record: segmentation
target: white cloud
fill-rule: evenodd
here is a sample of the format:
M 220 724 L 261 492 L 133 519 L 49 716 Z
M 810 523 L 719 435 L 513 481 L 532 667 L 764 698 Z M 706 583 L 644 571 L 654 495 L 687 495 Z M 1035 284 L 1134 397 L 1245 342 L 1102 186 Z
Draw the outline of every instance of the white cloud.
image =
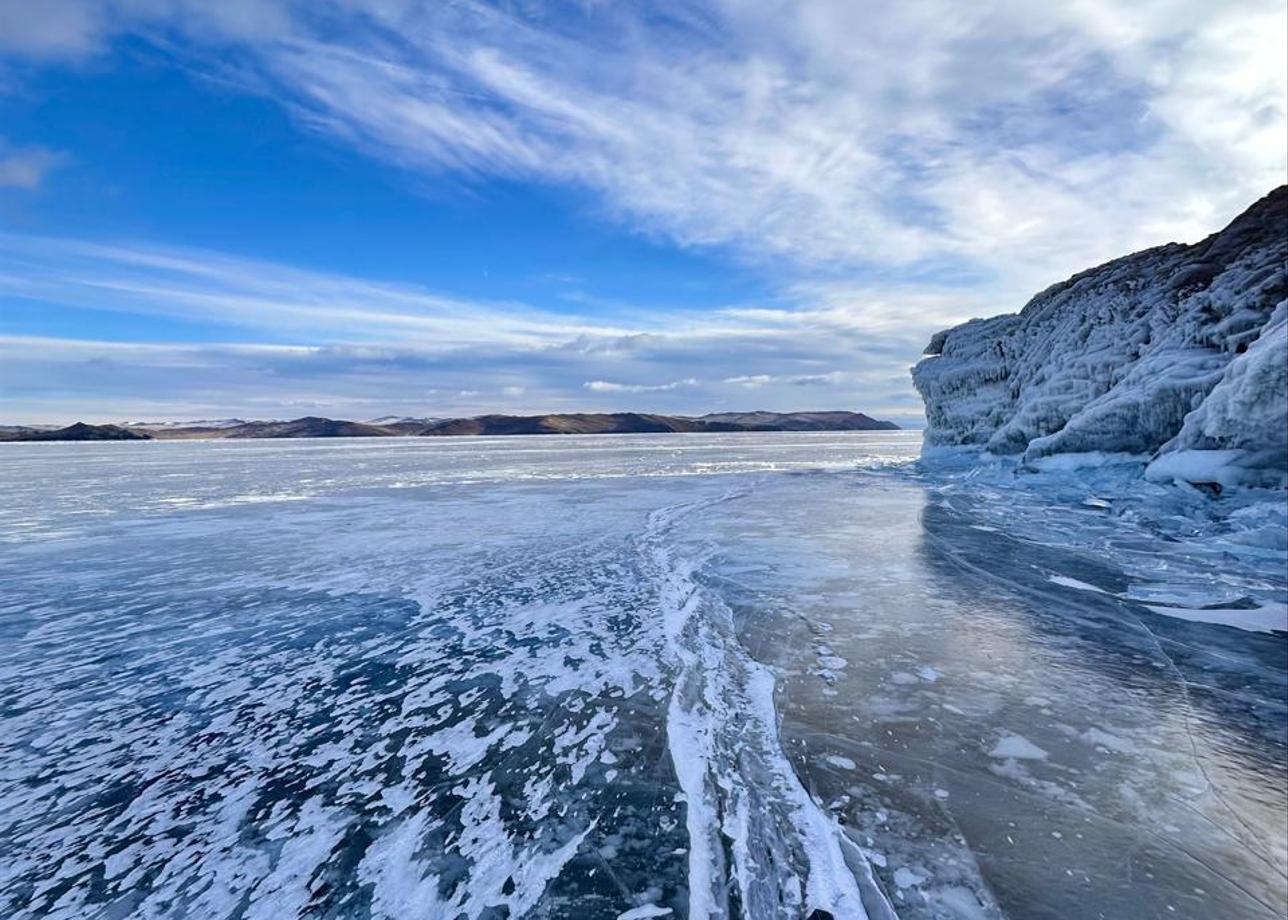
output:
M 557 343 L 582 333 L 614 333 L 613 327 L 605 322 L 563 318 L 517 304 L 465 301 L 436 295 L 417 287 L 307 271 L 266 262 L 174 248 L 100 244 L 85 241 L 0 233 L 0 295 L 104 311 L 180 318 L 275 333 L 307 336 L 308 342 L 401 342 L 428 349 L 487 344 L 536 346 Z
M 92 359 L 123 400 L 176 388 L 228 411 L 276 391 L 293 400 L 377 402 L 379 410 L 425 412 L 426 406 L 388 406 L 388 392 L 457 393 L 447 411 L 465 411 L 498 394 L 542 410 L 580 406 L 589 392 L 629 405 L 673 410 L 718 408 L 752 389 L 767 407 L 790 408 L 812 386 L 826 386 L 829 403 L 871 411 L 916 409 L 905 371 L 933 330 L 972 316 L 1016 310 L 1036 290 L 1099 261 L 1171 239 L 1196 239 L 1285 179 L 1288 81 L 1282 43 L 1288 17 L 1282 1 L 1078 0 L 1064 4 L 793 0 L 720 0 L 681 7 L 629 3 L 558 7 L 345 0 L 200 4 L 186 0 L 50 0 L 39 5 L 0 0 L 0 50 L 63 59 L 97 53 L 128 30 L 162 41 L 189 66 L 249 67 L 244 85 L 273 96 L 311 131 L 416 172 L 470 181 L 500 177 L 577 188 L 609 219 L 685 246 L 712 247 L 755 265 L 782 286 L 783 302 L 711 310 L 562 315 L 514 303 L 466 302 L 422 289 L 175 249 L 0 237 L 0 295 L 43 303 L 175 317 L 225 327 L 230 337 L 306 343 L 307 350 L 251 352 L 231 346 L 143 348 L 132 372 L 107 343 L 56 353 L 34 343 L 7 345 L 8 411 L 39 404 L 16 368 L 41 369 L 81 400 L 91 398 L 71 370 Z M 194 360 L 217 370 L 191 384 L 169 381 L 165 367 Z M 36 185 L 48 165 L 0 166 L 10 185 Z
M 722 382 L 728 384 L 740 386 L 750 389 L 758 388 L 773 382 L 773 378 L 769 375 L 765 374 L 759 374 L 755 375 L 741 375 L 724 378 Z
M 1120 252 L 1209 232 L 1285 177 L 1288 79 L 1283 43 L 1288 16 L 1282 1 L 1084 0 L 1054 6 L 1011 0 L 987 4 L 830 0 L 719 0 L 675 10 L 642 3 L 504 7 L 481 3 L 337 0 L 300 6 L 281 0 L 203 4 L 181 0 L 52 0 L 39 6 L 0 0 L 0 36 L 13 49 L 58 48 L 87 54 L 115 33 L 181 34 L 191 56 L 223 68 L 225 44 L 237 43 L 259 70 L 256 81 L 311 128 L 412 169 L 470 177 L 502 176 L 576 186 L 594 192 L 605 214 L 686 245 L 720 245 L 749 258 L 779 260 L 789 272 L 812 268 L 908 271 L 910 266 L 963 264 L 1013 286 L 1039 287 Z
M 29 0 L 0 0 L 0 50 L 35 56 L 76 57 L 95 49 L 107 24 L 111 8 L 93 0 L 42 0 L 38 7 Z
M 838 371 L 825 373 L 785 375 L 771 375 L 767 374 L 743 375 L 725 378 L 720 382 L 748 389 L 757 389 L 774 384 L 796 386 L 829 386 L 854 381 L 862 381 L 865 377 L 861 373 Z
M 661 384 L 629 384 L 600 380 L 587 381 L 583 385 L 585 389 L 598 393 L 633 393 L 664 392 L 683 387 L 694 387 L 699 385 L 699 381 L 693 377 Z
M 177 28 L 195 38 L 210 42 L 233 40 L 259 42 L 275 40 L 291 30 L 290 0 L 223 0 L 213 3 L 202 0 L 27 0 L 0 0 L 0 52 L 35 59 L 75 60 L 103 52 L 112 38 L 132 30 L 148 33 Z
M 263 50 L 261 61 L 285 99 L 318 128 L 414 169 L 517 177 L 591 188 L 608 214 L 686 245 L 721 245 L 753 258 L 777 258 L 792 266 L 894 267 L 950 261 L 1039 286 L 1127 250 L 1207 232 L 1285 177 L 1285 10 L 1278 0 L 1222 4 L 1176 0 L 1131 5 L 1085 0 L 1055 10 L 1016 1 L 974 6 L 955 3 L 731 2 L 698 10 L 686 20 L 630 5 L 513 18 L 487 6 L 395 3 L 372 8 L 337 41 L 300 32 Z
M 546 313 L 518 303 L 478 303 L 447 298 L 417 287 L 315 272 L 201 251 L 116 245 L 0 234 L 0 297 L 52 314 L 69 307 L 101 311 L 95 328 L 121 327 L 123 317 L 164 317 L 226 338 L 212 342 L 106 341 L 16 334 L 0 335 L 0 419 L 18 421 L 247 415 L 276 417 L 308 411 L 362 418 L 392 414 L 439 415 L 493 412 L 502 404 L 514 411 L 571 411 L 589 408 L 691 413 L 742 408 L 742 389 L 727 382 L 754 366 L 767 381 L 757 392 L 758 408 L 802 409 L 801 387 L 826 384 L 828 406 L 915 416 L 917 404 L 907 384 L 907 365 L 934 327 L 916 323 L 873 346 L 859 316 L 829 319 L 834 308 L 764 309 L 733 307 L 696 314 L 680 310 L 634 313 L 610 324 L 601 317 Z
M 32 190 L 40 186 L 49 172 L 60 164 L 64 158 L 63 154 L 38 146 L 16 147 L 7 147 L 0 140 L 0 188 L 13 188 Z

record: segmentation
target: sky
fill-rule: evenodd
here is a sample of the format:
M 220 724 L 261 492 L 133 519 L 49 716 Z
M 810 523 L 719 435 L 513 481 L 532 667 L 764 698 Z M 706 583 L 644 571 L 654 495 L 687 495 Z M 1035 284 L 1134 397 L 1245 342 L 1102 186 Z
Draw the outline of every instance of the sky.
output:
M 1287 178 L 1288 13 L 1282 0 L 1071 0 L 1067 3 L 833 0 L 716 0 L 706 3 L 423 3 L 412 0 L 0 0 L 0 423 L 413 415 L 632 410 L 689 414 L 738 409 L 849 409 L 916 425 L 921 409 L 907 372 L 935 331 L 971 318 L 1015 311 L 1042 288 L 1108 259 L 1164 242 L 1201 240 Z

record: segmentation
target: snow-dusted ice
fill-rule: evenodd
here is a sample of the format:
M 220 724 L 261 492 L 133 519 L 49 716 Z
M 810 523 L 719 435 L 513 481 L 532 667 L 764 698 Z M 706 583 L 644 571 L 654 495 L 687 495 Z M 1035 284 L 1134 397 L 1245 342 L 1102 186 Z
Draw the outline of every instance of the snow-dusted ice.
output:
M 1233 493 L 1220 500 L 1140 477 L 1143 461 L 1021 475 L 1010 460 L 914 462 L 920 437 L 906 432 L 4 445 L 0 462 L 0 915 L 15 918 L 698 918 L 1279 917 L 1285 897 L 1288 644 L 1273 617 L 1287 601 L 1283 503 Z

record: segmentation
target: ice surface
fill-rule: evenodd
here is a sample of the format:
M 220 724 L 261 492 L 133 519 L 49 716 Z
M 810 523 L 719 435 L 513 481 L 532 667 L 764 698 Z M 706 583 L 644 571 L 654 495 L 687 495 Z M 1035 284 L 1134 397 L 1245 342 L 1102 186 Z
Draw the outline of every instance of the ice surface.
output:
M 1048 576 L 1048 580 L 1055 584 L 1095 592 L 1104 593 L 1102 589 L 1077 579 L 1062 575 L 1054 574 Z
M 1287 601 L 1280 513 L 1235 495 L 1219 502 L 1140 478 L 1140 464 L 1020 474 L 1013 461 L 914 463 L 917 435 L 876 433 L 566 438 L 453 443 L 412 441 L 6 445 L 0 462 L 0 913 L 7 918 L 385 918 L 852 917 L 955 920 L 1010 916 L 1273 917 L 1285 894 L 1285 737 L 1288 666 L 1284 637 L 1159 615 L 1149 607 L 1251 611 Z
M 1017 735 L 1008 735 L 1000 739 L 989 752 L 989 757 L 1025 760 L 1045 760 L 1048 756 L 1048 752 L 1037 746 L 1024 737 Z
M 1187 464 L 1204 455 L 1213 456 L 1216 469 L 1184 476 L 1192 481 L 1198 476 L 1229 486 L 1245 482 L 1257 485 L 1285 487 L 1284 473 L 1288 468 L 1288 301 L 1281 301 L 1246 351 L 1236 356 L 1226 368 L 1219 382 L 1193 412 L 1187 415 L 1180 432 L 1145 474 L 1163 477 L 1177 477 L 1175 469 L 1160 465 L 1176 455 L 1188 456 Z
M 1035 296 L 1020 313 L 970 322 L 936 335 L 912 375 L 927 405 L 927 446 L 979 445 L 994 453 L 1019 454 L 1031 464 L 1056 454 L 1129 454 L 1160 457 L 1149 472 L 1159 478 L 1281 488 L 1288 485 L 1288 201 L 1288 187 L 1280 187 L 1223 230 L 1194 246 L 1171 244 L 1131 255 L 1081 273 Z M 1175 450 L 1192 453 L 1184 459 L 1169 460 Z
M 628 910 L 618 915 L 616 920 L 646 920 L 646 918 L 652 918 L 672 915 L 672 909 L 649 904 Z
M 799 482 L 775 504 L 739 502 L 721 528 L 741 535 L 727 544 L 735 609 L 744 610 L 744 639 L 757 655 L 783 667 L 782 735 L 821 799 L 840 811 L 858 846 L 881 855 L 889 869 L 871 860 L 900 916 L 1272 917 L 1285 891 L 1283 762 L 1288 658 L 1284 635 L 1260 635 L 1156 615 L 1126 596 L 1133 584 L 1189 585 L 1212 596 L 1235 585 L 1248 596 L 1284 597 L 1284 558 L 1197 551 L 1164 528 L 1212 539 L 1218 523 L 1182 517 L 1191 496 L 1168 507 L 1159 498 L 1172 493 L 1128 473 L 1014 475 L 1012 464 L 991 474 L 972 460 L 957 471 L 923 465 L 922 491 L 905 491 L 905 477 L 868 475 L 844 493 Z M 851 663 L 832 683 L 820 679 L 808 657 L 791 651 L 818 641 Z M 901 867 L 927 877 L 925 884 L 901 890 L 891 874 Z M 754 560 L 767 560 L 774 576 L 748 578 Z M 937 671 L 936 681 L 906 680 L 928 665 Z M 838 754 L 856 763 L 856 770 L 838 770 L 830 759 Z M 1193 511 L 1212 504 L 1193 495 Z
M 1172 606 L 1145 605 L 1155 613 L 1191 621 L 1223 625 L 1255 632 L 1288 632 L 1288 605 L 1272 603 L 1250 609 L 1209 607 L 1203 608 L 1188 608 Z

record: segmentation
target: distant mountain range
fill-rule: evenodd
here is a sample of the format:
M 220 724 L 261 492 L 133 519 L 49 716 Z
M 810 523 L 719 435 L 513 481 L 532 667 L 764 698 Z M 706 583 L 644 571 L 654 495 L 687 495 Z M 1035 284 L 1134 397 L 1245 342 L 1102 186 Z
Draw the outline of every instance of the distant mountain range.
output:
M 0 427 L 0 441 L 177 440 L 188 439 L 310 438 L 418 436 L 482 436 L 552 434 L 602 434 L 696 432 L 848 431 L 899 430 L 897 424 L 848 411 L 779 413 L 758 411 L 741 413 L 731 412 L 692 417 L 639 413 L 576 413 L 527 416 L 497 415 L 445 419 L 431 418 L 387 417 L 367 422 L 308 417 L 285 421 L 243 421 L 239 419 L 185 423 L 137 423 L 122 425 L 77 423 L 61 429 L 10 426 Z
M 36 428 L 25 428 L 20 426 L 8 427 L 0 431 L 0 441 L 90 441 L 113 440 L 147 440 L 152 438 L 150 433 L 110 424 L 96 425 L 78 422 L 67 427 L 54 429 Z

